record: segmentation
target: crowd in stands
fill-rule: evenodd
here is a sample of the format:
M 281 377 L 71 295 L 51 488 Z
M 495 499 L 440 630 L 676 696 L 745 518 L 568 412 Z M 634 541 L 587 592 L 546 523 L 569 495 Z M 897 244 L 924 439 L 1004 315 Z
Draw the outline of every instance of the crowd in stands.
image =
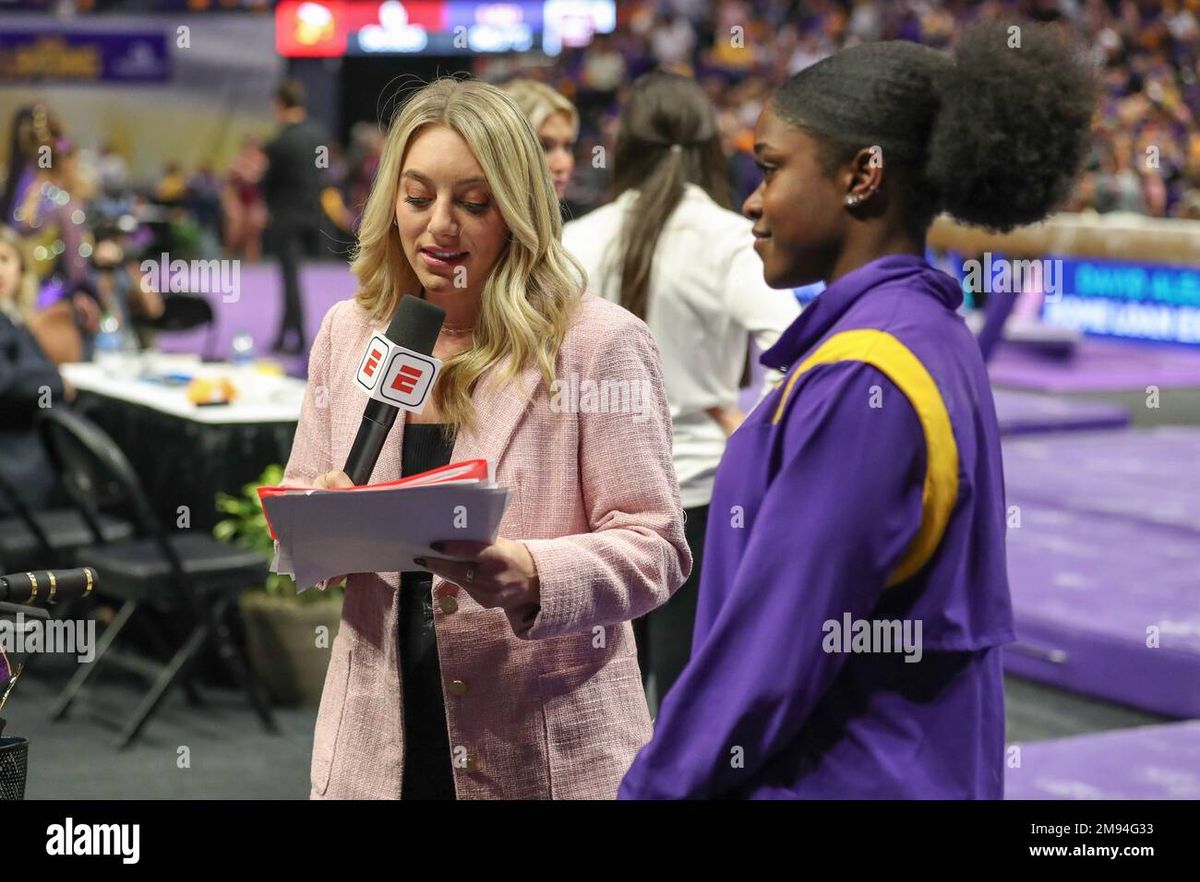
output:
M 495 75 L 522 75 L 543 79 L 576 101 L 582 114 L 579 173 L 568 198 L 584 210 L 603 200 L 608 177 L 589 162 L 594 147 L 612 143 L 617 110 L 631 81 L 654 66 L 688 72 L 702 84 L 716 105 L 730 162 L 734 199 L 740 199 L 758 183 L 750 155 L 753 125 L 766 95 L 788 76 L 850 44 L 883 39 L 906 39 L 945 49 L 970 22 L 987 16 L 1010 21 L 1056 21 L 1079 38 L 1103 70 L 1105 94 L 1094 130 L 1094 147 L 1069 209 L 1079 211 L 1129 211 L 1156 217 L 1200 218 L 1200 136 L 1194 123 L 1200 111 L 1200 3 L 1190 0 L 1026 0 L 1019 2 L 940 0 L 739 0 L 619 3 L 620 23 L 615 34 L 599 36 L 587 49 L 569 50 L 551 67 L 521 67 L 511 59 L 483 60 L 480 68 Z
M 548 64 L 528 56 L 477 56 L 472 60 L 477 76 L 498 83 L 518 76 L 544 81 L 571 99 L 580 110 L 575 172 L 564 196 L 566 216 L 580 216 L 610 198 L 611 173 L 604 158 L 614 145 L 617 114 L 630 83 L 643 72 L 660 67 L 692 75 L 714 102 L 728 161 L 733 208 L 759 183 L 752 155 L 753 127 L 767 94 L 788 76 L 847 45 L 879 39 L 906 39 L 946 48 L 969 22 L 982 17 L 1057 21 L 1080 38 L 1103 71 L 1104 94 L 1085 171 L 1067 208 L 1074 211 L 1133 212 L 1155 217 L 1200 218 L 1200 136 L 1194 122 L 1200 110 L 1200 23 L 1197 0 L 1021 0 L 1017 2 L 950 0 L 808 0 L 794 3 L 763 0 L 641 0 L 618 4 L 618 27 L 583 48 L 569 49 Z M 41 305 L 95 286 L 97 246 L 106 240 L 126 258 L 166 251 L 180 257 L 261 259 L 268 214 L 260 184 L 266 161 L 261 138 L 248 136 L 224 168 L 167 163 L 155 181 L 133 181 L 125 159 L 113 143 L 93 144 L 43 104 L 23 108 L 10 123 L 0 186 L 0 223 L 16 229 L 27 242 L 41 286 Z M 322 200 L 325 256 L 345 256 L 379 159 L 383 136 L 374 120 L 353 123 L 344 146 L 332 143 Z M 47 150 L 55 162 L 37 162 Z

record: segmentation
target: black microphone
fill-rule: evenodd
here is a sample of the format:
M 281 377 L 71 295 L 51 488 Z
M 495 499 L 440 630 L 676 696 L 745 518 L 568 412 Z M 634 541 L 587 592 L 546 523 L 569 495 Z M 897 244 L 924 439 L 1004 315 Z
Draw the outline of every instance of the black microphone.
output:
M 0 575 L 0 603 L 11 603 L 32 606 L 42 606 L 71 600 L 90 595 L 98 584 L 97 570 L 89 567 L 75 569 L 46 571 L 46 570 Z
M 401 408 L 389 402 L 373 398 L 367 403 L 357 435 L 348 456 L 344 470 L 354 485 L 362 485 L 369 481 L 383 446 Z M 428 301 L 411 295 L 405 295 L 401 300 L 386 332 L 387 339 L 394 344 L 424 355 L 431 355 L 445 318 L 445 310 Z

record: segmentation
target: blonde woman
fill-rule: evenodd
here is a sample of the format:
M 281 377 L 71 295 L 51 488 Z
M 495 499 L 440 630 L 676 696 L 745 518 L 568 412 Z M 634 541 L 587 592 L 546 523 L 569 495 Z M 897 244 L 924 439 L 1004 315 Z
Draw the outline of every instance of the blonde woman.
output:
M 530 79 L 515 79 L 501 87 L 512 97 L 531 124 L 544 150 L 558 199 L 563 201 L 575 164 L 575 147 L 579 130 L 579 114 L 570 100 L 546 84 Z
M 428 572 L 351 574 L 316 725 L 312 767 L 313 798 L 609 798 L 651 730 L 629 620 L 665 602 L 691 567 L 671 458 L 670 422 L 657 349 L 646 325 L 615 305 L 583 293 L 575 264 L 561 246 L 558 203 L 536 134 L 513 101 L 498 89 L 478 82 L 441 79 L 416 92 L 393 119 L 362 220 L 353 270 L 361 286 L 358 296 L 329 310 L 312 348 L 308 391 L 284 482 L 323 487 L 349 484 L 341 471 L 366 403 L 353 387 L 358 361 L 372 333 L 385 328 L 402 294 L 420 294 L 447 311 L 433 354 L 445 362 L 429 406 L 393 428 L 371 481 L 387 481 L 450 461 L 487 457 L 499 483 L 514 491 L 495 543 L 483 547 L 455 543 L 449 523 L 441 558 L 425 561 Z M 584 407 L 562 391 L 588 380 L 635 390 L 620 406 Z
M 28 246 L 20 235 L 9 226 L 0 225 L 0 312 L 16 325 L 25 325 L 35 316 L 38 293 L 38 280 Z
M 47 403 L 60 404 L 69 393 L 64 380 L 31 331 L 28 323 L 35 317 L 34 305 L 37 294 L 36 274 L 25 244 L 12 228 L 0 224 L 0 467 L 27 506 L 35 510 L 45 508 L 53 499 L 56 482 L 55 472 L 42 447 L 34 422 Z M 0 494 L 0 516 L 11 514 L 9 501 Z

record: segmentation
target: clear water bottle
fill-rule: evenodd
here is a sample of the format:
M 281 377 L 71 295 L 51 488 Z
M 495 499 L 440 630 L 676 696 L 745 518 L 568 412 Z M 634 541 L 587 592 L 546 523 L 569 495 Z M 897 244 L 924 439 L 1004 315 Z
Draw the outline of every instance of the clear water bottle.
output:
M 240 366 L 248 366 L 253 364 L 255 357 L 254 341 L 248 330 L 242 329 L 237 332 L 232 341 L 232 364 Z
M 121 359 L 124 341 L 120 321 L 116 316 L 109 312 L 105 311 L 100 319 L 99 328 L 94 341 L 94 358 L 97 364 L 113 365 Z

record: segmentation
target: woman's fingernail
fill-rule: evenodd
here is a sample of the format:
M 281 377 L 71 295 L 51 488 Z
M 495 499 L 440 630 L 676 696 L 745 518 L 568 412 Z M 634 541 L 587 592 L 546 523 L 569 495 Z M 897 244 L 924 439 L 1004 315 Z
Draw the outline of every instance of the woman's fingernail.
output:
M 426 567 L 427 565 L 426 560 L 421 557 L 417 557 L 413 559 L 415 563 L 422 567 Z
M 441 541 L 432 542 L 430 546 L 434 551 L 441 552 L 445 550 L 445 543 Z

